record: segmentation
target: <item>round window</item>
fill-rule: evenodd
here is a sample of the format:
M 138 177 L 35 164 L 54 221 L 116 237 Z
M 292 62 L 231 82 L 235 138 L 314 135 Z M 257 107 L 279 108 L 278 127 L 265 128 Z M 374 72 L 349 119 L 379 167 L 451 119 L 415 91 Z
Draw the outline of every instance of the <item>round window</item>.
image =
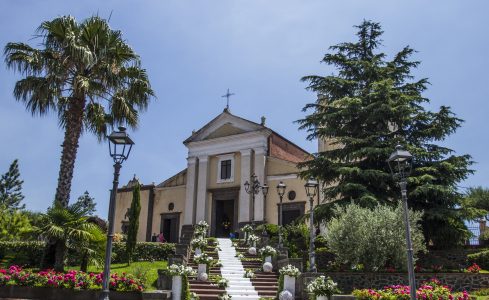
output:
M 168 208 L 169 211 L 173 211 L 174 207 L 174 203 L 172 202 L 173 203 L 169 203 Z
M 291 201 L 295 199 L 296 197 L 296 192 L 294 191 L 289 191 L 288 194 L 288 199 Z

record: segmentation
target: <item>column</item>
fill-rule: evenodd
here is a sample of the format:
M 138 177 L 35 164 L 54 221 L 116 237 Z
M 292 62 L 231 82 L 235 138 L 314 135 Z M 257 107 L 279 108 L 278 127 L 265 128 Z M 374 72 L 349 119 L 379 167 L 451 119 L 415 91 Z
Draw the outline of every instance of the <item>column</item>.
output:
M 188 165 L 187 163 L 186 188 L 185 208 L 184 211 L 184 225 L 190 225 L 194 224 L 194 205 L 195 201 L 196 173 L 196 157 L 187 157 Z
M 266 152 L 265 148 L 254 148 L 254 172 L 258 180 L 262 185 L 266 183 L 265 172 L 265 168 Z M 254 209 L 255 219 L 256 222 L 264 221 L 264 199 L 262 191 L 261 192 L 261 188 L 259 192 L 255 197 L 255 205 Z
M 197 188 L 196 211 L 196 223 L 202 220 L 204 220 L 209 223 L 206 217 L 207 209 L 207 195 L 208 173 L 208 156 L 198 156 L 198 174 L 197 178 L 198 178 Z
M 250 180 L 251 170 L 251 149 L 247 149 L 245 150 L 241 150 L 241 170 L 240 174 L 241 180 L 240 184 L 239 201 L 239 207 L 238 223 L 245 222 L 250 222 L 250 195 L 245 191 L 244 184 L 245 182 Z

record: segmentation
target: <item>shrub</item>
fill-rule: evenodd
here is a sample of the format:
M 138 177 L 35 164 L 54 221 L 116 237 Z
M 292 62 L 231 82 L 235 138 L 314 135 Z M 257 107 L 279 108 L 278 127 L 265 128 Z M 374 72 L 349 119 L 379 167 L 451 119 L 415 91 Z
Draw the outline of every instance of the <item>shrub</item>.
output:
M 470 263 L 474 263 L 478 265 L 482 268 L 484 269 L 488 269 L 489 267 L 489 250 L 486 250 L 472 254 L 468 254 L 467 258 Z
M 175 253 L 175 245 L 170 243 L 141 242 L 138 242 L 134 250 L 133 254 L 132 261 L 146 261 L 167 260 L 169 255 Z M 127 257 L 125 243 L 114 242 L 113 245 L 113 255 L 112 262 L 115 263 L 127 262 Z
M 347 264 L 351 267 L 361 265 L 368 271 L 377 271 L 388 265 L 397 269 L 405 268 L 406 254 L 405 228 L 403 222 L 402 205 L 393 208 L 380 205 L 372 209 L 363 208 L 353 203 L 343 208 L 336 207 L 335 217 L 327 224 L 328 231 L 326 237 L 329 249 L 336 255 L 336 262 L 340 264 Z M 423 235 L 419 224 L 422 213 L 410 211 L 410 218 L 413 246 L 415 253 L 426 250 Z
M 43 254 L 45 246 L 45 242 L 35 241 L 13 241 L 15 242 L 0 241 L 0 259 L 7 257 L 13 262 L 18 265 L 29 267 L 39 267 Z

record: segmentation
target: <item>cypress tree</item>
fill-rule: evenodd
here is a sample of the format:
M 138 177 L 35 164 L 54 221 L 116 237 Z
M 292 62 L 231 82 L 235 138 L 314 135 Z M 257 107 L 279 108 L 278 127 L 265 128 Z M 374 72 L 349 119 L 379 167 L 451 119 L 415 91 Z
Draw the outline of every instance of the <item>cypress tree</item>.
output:
M 410 59 L 415 50 L 406 46 L 389 60 L 385 53 L 380 52 L 382 29 L 379 23 L 365 21 L 357 27 L 357 41 L 341 43 L 330 47 L 322 62 L 335 68 L 337 72 L 326 76 L 313 75 L 301 78 L 308 83 L 308 89 L 318 95 L 316 102 L 304 106 L 304 111 L 311 111 L 305 118 L 298 121 L 300 128 L 308 131 L 308 139 L 323 139 L 329 146 L 327 150 L 314 154 L 313 159 L 301 165 L 304 176 L 314 176 L 324 183 L 323 192 L 328 203 L 318 207 L 317 212 L 323 221 L 332 215 L 331 203 L 342 205 L 353 202 L 366 207 L 372 207 L 378 204 L 391 204 L 400 198 L 400 189 L 391 177 L 386 160 L 397 144 L 401 144 L 414 155 L 413 171 L 408 181 L 408 196 L 410 208 L 424 212 L 422 224 L 426 239 L 430 244 L 440 247 L 452 246 L 462 243 L 467 238 L 468 232 L 458 208 L 463 195 L 457 190 L 457 185 L 470 174 L 471 157 L 467 155 L 457 156 L 453 150 L 440 144 L 464 122 L 455 116 L 450 107 L 442 106 L 436 111 L 429 111 L 425 107 L 430 101 L 423 95 L 429 83 L 426 78 L 415 80 L 412 71 L 421 63 Z
M 127 258 L 129 264 L 132 260 L 132 259 L 137 240 L 137 235 L 139 227 L 139 216 L 141 208 L 140 199 L 140 184 L 137 182 L 134 187 L 133 191 L 133 195 L 131 205 L 128 216 L 129 221 L 127 234 L 126 249 Z
M 21 205 L 21 201 L 24 199 L 24 195 L 22 193 L 22 188 L 23 180 L 20 179 L 20 174 L 18 165 L 18 161 L 19 160 L 15 159 L 10 166 L 8 171 L 0 177 L 0 204 L 10 211 L 21 209 L 25 209 L 25 204 Z

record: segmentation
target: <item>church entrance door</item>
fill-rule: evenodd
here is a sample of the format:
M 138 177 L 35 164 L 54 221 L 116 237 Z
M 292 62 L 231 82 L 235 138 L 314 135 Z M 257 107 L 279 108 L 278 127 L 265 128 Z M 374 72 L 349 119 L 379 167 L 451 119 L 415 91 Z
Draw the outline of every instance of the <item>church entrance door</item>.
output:
M 164 238 L 166 242 L 174 243 L 178 243 L 178 239 L 179 235 L 178 233 L 179 229 L 179 223 L 180 213 L 163 213 L 162 215 L 161 213 L 160 233 L 163 233 Z
M 230 234 L 237 231 L 237 227 L 238 205 L 237 200 L 239 196 L 239 188 L 227 188 L 225 189 L 216 189 L 212 191 L 212 204 L 211 229 L 211 235 L 217 237 L 230 237 Z
M 215 237 L 229 237 L 233 231 L 234 209 L 234 200 L 217 200 L 216 203 L 216 230 Z

